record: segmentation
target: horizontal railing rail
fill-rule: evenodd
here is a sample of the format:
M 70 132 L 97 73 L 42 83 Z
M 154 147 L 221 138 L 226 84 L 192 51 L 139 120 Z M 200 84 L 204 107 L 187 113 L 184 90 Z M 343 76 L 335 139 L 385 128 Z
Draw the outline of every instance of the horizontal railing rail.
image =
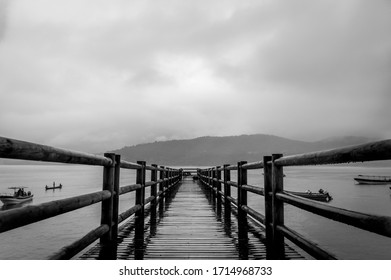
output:
M 8 138 L 0 137 L 0 158 L 62 163 L 103 166 L 103 187 L 102 191 L 95 192 L 64 199 L 52 201 L 36 205 L 32 205 L 0 212 L 0 233 L 21 227 L 25 225 L 37 222 L 100 202 L 102 203 L 101 210 L 101 225 L 90 231 L 81 238 L 53 253 L 49 259 L 69 259 L 74 256 L 99 239 L 103 250 L 102 258 L 113 258 L 111 252 L 105 250 L 112 250 L 113 244 L 117 243 L 118 225 L 134 215 L 138 222 L 135 231 L 138 236 L 143 236 L 144 207 L 149 204 L 154 204 L 152 208 L 156 211 L 156 204 L 160 202 L 162 197 L 174 187 L 180 180 L 182 174 L 181 170 L 155 165 L 148 165 L 144 162 L 134 163 L 122 160 L 119 155 L 109 154 L 102 156 L 62 149 Z M 131 192 L 136 192 L 134 205 L 122 213 L 118 213 L 119 196 Z M 120 186 L 120 168 L 137 170 L 136 183 L 128 185 Z M 146 170 L 151 171 L 151 181 L 146 181 Z M 145 188 L 151 188 L 151 196 L 145 197 Z M 160 177 L 156 177 L 159 171 Z M 159 184 L 159 191 L 156 190 Z
M 315 258 L 324 259 L 335 259 L 335 256 L 293 230 L 284 225 L 284 202 L 317 215 L 387 237 L 391 237 L 391 217 L 362 213 L 331 206 L 321 202 L 315 201 L 292 194 L 288 191 L 284 191 L 284 179 L 283 166 L 299 166 L 358 162 L 384 160 L 391 160 L 391 140 L 384 140 L 359 145 L 302 154 L 286 156 L 279 154 L 264 157 L 262 161 L 248 163 L 239 161 L 237 165 L 227 165 L 198 170 L 198 176 L 203 184 L 210 188 L 217 199 L 222 199 L 226 208 L 231 207 L 231 204 L 237 207 L 240 214 L 238 219 L 246 219 L 247 215 L 259 222 L 265 228 L 267 252 L 267 257 L 273 259 L 284 259 L 284 236 Z M 247 205 L 247 191 L 264 197 L 265 203 L 264 214 L 258 212 Z M 253 169 L 263 169 L 264 187 L 247 184 L 247 171 Z M 230 171 L 237 171 L 237 181 L 231 181 Z M 231 187 L 237 188 L 237 200 L 231 196 Z M 225 173 L 222 181 L 217 173 L 222 171 Z M 224 185 L 224 191 L 217 190 L 217 185 Z

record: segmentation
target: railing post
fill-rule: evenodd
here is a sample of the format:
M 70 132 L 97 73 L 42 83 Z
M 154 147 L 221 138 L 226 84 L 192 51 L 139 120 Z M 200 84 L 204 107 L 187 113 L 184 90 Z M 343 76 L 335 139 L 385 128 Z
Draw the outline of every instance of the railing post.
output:
M 248 229 L 247 222 L 247 214 L 242 208 L 243 206 L 247 206 L 247 191 L 242 188 L 243 185 L 247 185 L 247 170 L 242 168 L 242 165 L 246 164 L 246 161 L 238 162 L 237 173 L 238 186 L 237 190 L 238 210 L 238 232 L 240 252 L 240 259 L 248 259 L 248 237 L 247 233 Z
M 118 236 L 118 227 L 119 207 L 119 196 L 120 176 L 120 167 L 121 155 L 115 155 L 115 159 L 114 180 L 114 186 L 113 207 L 113 220 L 112 233 L 112 237 L 113 241 L 116 241 Z
M 227 169 L 229 165 L 230 164 L 225 164 L 223 168 L 224 168 L 223 177 L 224 175 L 224 208 L 225 218 L 226 220 L 230 220 L 231 214 L 231 203 L 228 199 L 231 195 L 231 187 L 228 183 L 231 179 L 231 177 L 230 170 Z
M 151 190 L 150 193 L 154 198 L 151 202 L 151 212 L 150 210 L 151 215 L 150 220 L 151 225 L 150 227 L 151 235 L 154 235 L 156 232 L 156 224 L 157 204 L 158 200 L 157 189 L 157 183 L 156 183 L 151 186 Z M 157 170 L 158 166 L 156 164 L 152 164 L 151 177 L 151 181 L 156 182 L 157 180 Z
M 216 205 L 216 181 L 215 183 L 216 175 L 216 170 L 213 168 L 211 168 L 211 185 L 212 197 L 211 197 L 212 199 L 213 207 L 217 206 Z
M 273 212 L 272 197 L 270 194 L 272 191 L 272 170 L 271 165 L 267 164 L 272 160 L 272 156 L 263 156 L 264 182 L 264 196 L 265 218 L 265 223 L 266 245 L 266 259 L 273 259 L 272 245 L 273 235 L 273 229 L 272 224 L 273 220 Z
M 139 169 L 137 169 L 136 178 L 136 184 L 141 184 L 142 188 L 136 190 L 136 205 L 141 205 L 141 209 L 135 213 L 136 222 L 135 231 L 135 259 L 143 259 L 144 252 L 143 248 L 144 244 L 144 229 L 145 207 L 144 208 L 145 200 L 145 178 L 146 170 L 145 172 L 146 161 L 136 161 L 142 167 Z
M 168 179 L 169 177 L 168 184 L 167 188 L 170 189 L 172 180 L 171 177 L 171 172 L 170 168 L 166 168 L 168 169 L 167 174 Z
M 219 166 L 216 166 L 216 180 L 217 178 L 216 184 L 216 188 L 217 206 L 217 215 L 220 216 L 221 216 L 222 206 L 222 200 L 221 189 L 222 189 L 220 181 L 221 179 L 221 170 L 219 170 Z
M 208 172 L 208 189 L 211 194 L 212 194 L 211 191 L 211 180 L 212 172 L 210 168 L 209 168 L 207 172 Z
M 151 196 L 154 196 L 155 198 L 151 203 L 152 206 L 156 206 L 157 202 L 157 183 L 156 183 L 151 186 Z M 158 166 L 156 164 L 152 164 L 153 170 L 151 170 L 151 181 L 156 182 L 157 180 L 157 170 Z
M 284 206 L 283 202 L 277 199 L 276 193 L 283 191 L 283 167 L 275 165 L 274 161 L 282 156 L 282 154 L 273 154 L 272 157 L 272 202 L 273 208 L 272 212 L 273 212 L 272 216 L 273 224 L 273 235 L 272 243 L 274 258 L 279 259 L 285 259 L 284 241 L 284 237 L 283 233 L 282 233 L 277 230 L 277 226 L 284 225 Z
M 159 217 L 162 217 L 163 215 L 164 206 L 165 200 L 165 182 L 163 181 L 159 184 L 159 193 L 161 193 L 159 199 Z M 165 175 L 164 166 L 160 166 L 161 169 L 163 169 L 159 171 L 159 179 L 162 180 L 166 179 L 165 178 Z
M 111 197 L 103 202 L 102 200 L 101 209 L 101 224 L 109 225 L 109 231 L 100 238 L 100 242 L 102 247 L 102 252 L 101 250 L 100 258 L 107 259 L 111 259 L 110 254 L 111 248 L 113 244 L 113 231 L 112 233 L 113 225 L 113 212 L 114 192 L 115 194 L 114 185 L 114 178 L 115 154 L 111 153 L 105 153 L 104 156 L 112 160 L 112 166 L 104 166 L 103 173 L 103 190 L 107 190 L 111 193 Z

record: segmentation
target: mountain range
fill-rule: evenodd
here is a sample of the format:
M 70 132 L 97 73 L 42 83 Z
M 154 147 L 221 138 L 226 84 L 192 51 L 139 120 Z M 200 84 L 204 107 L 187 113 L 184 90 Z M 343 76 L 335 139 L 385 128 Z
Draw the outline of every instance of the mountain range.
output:
M 227 164 L 235 164 L 239 161 L 245 161 L 252 162 L 262 160 L 264 155 L 270 155 L 274 153 L 280 153 L 287 155 L 317 151 L 365 143 L 378 140 L 368 138 L 351 136 L 335 138 L 329 138 L 324 140 L 312 142 L 293 140 L 272 135 L 259 134 L 249 135 L 214 137 L 208 136 L 184 140 L 174 140 L 134 145 L 111 151 L 121 155 L 122 159 L 127 161 L 134 162 L 141 160 L 146 161 L 148 165 L 154 163 L 175 166 L 203 166 Z

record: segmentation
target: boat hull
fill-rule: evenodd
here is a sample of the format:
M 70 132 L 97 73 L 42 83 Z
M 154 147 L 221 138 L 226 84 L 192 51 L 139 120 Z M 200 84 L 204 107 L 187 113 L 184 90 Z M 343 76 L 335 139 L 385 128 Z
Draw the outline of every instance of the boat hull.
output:
M 46 186 L 45 188 L 46 190 L 55 189 L 61 189 L 62 187 L 63 186 L 49 187 Z
M 391 184 L 391 180 L 376 180 L 372 179 L 358 178 L 354 178 L 354 179 L 358 184 L 375 185 L 380 185 Z
M 34 195 L 30 195 L 30 196 L 19 197 L 9 196 L 0 196 L 0 199 L 4 205 L 8 205 L 17 204 L 25 202 L 32 200 L 33 196 Z

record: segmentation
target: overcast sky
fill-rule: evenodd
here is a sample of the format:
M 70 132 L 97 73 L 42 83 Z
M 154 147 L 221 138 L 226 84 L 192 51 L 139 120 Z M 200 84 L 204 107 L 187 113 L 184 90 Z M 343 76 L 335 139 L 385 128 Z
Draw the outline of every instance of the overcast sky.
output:
M 162 1 L 106 0 L 0 0 L 0 135 L 7 137 L 88 152 L 99 152 L 145 142 L 173 139 L 185 139 L 208 135 L 217 136 L 261 133 L 311 141 L 336 136 L 350 135 L 391 138 L 391 0 L 262 1 L 166 0 Z

